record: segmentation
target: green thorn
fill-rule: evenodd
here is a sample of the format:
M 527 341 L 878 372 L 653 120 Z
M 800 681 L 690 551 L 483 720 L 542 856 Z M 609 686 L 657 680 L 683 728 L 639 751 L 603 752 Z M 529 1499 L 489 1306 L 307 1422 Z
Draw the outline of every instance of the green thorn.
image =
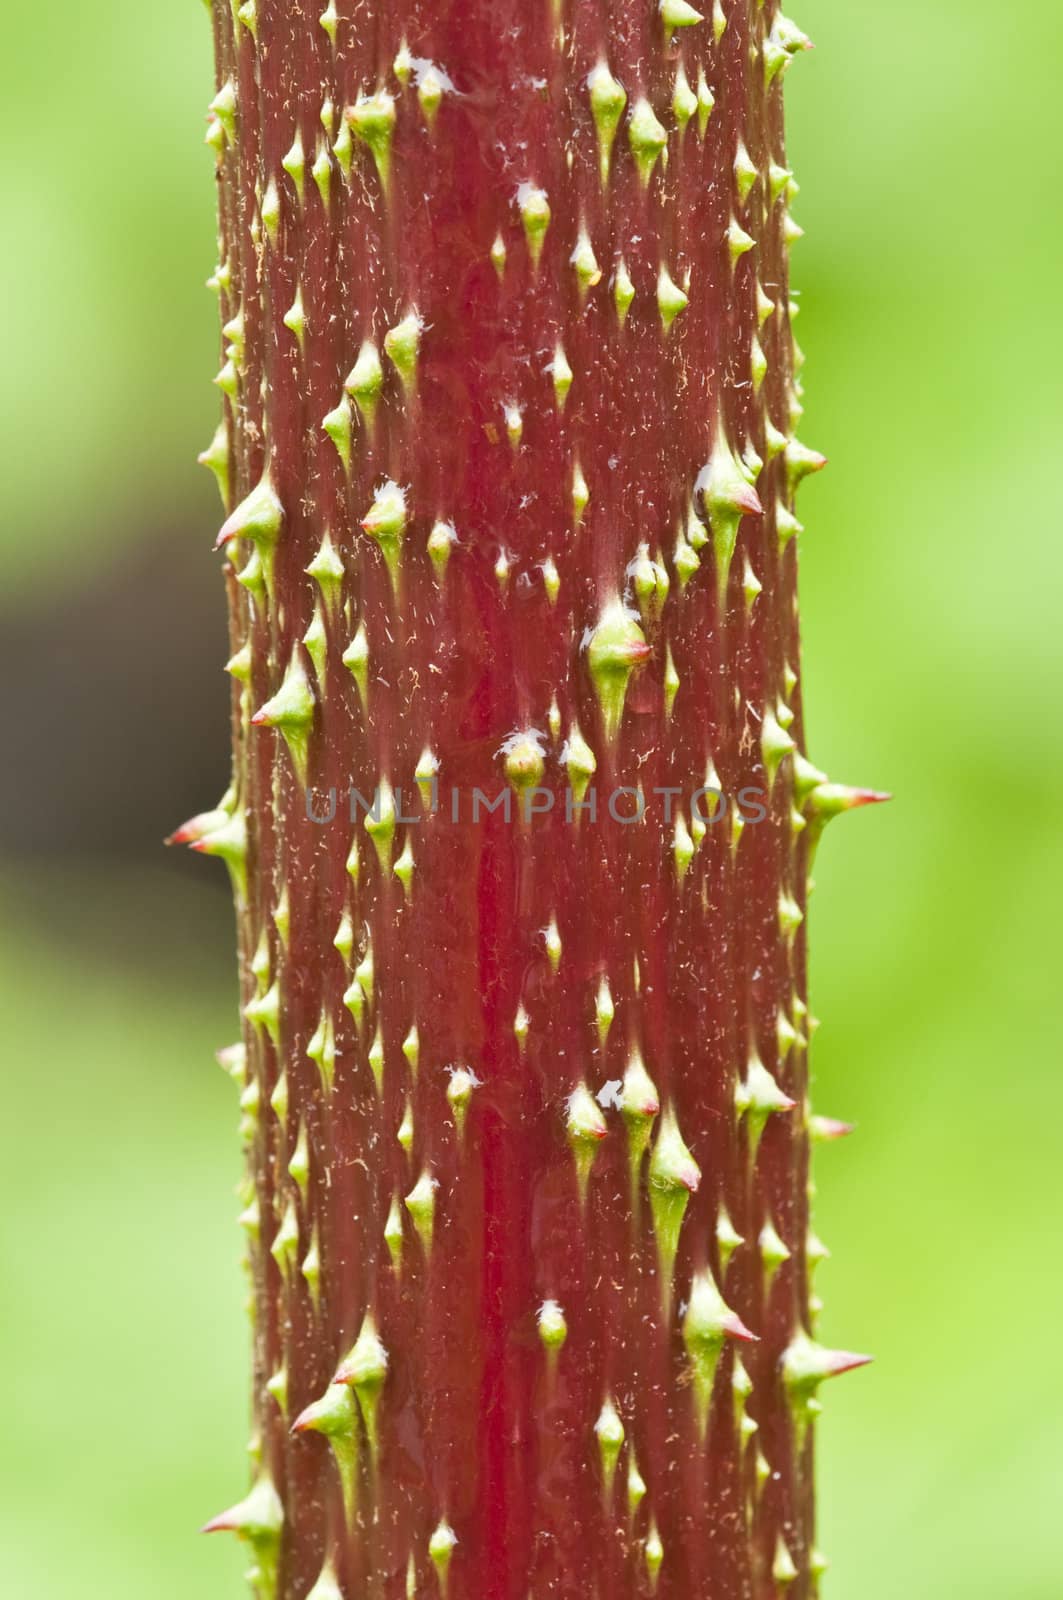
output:
M 703 15 L 689 4 L 689 0 L 660 0 L 660 12 L 665 32 L 666 43 L 670 41 L 672 33 L 677 29 L 693 26 L 704 21 Z
M 333 153 L 345 179 L 349 179 L 353 157 L 353 139 L 349 123 L 343 119 L 332 147 Z
M 229 358 L 225 362 L 213 380 L 216 387 L 231 400 L 235 401 L 239 392 L 239 371 L 233 359 Z
M 695 846 L 685 819 L 681 813 L 677 817 L 674 830 L 673 851 L 678 881 L 682 883 L 692 863 L 695 852 Z
M 429 1543 L 429 1555 L 436 1571 L 441 1592 L 446 1595 L 449 1569 L 454 1549 L 458 1542 L 456 1534 L 447 1521 L 442 1519 L 432 1534 Z
M 549 369 L 552 374 L 556 405 L 559 412 L 563 411 L 573 380 L 573 373 L 562 345 L 559 340 L 555 347 L 555 354 Z
M 308 1044 L 306 1054 L 318 1067 L 323 1089 L 326 1094 L 330 1092 L 333 1084 L 336 1055 L 335 1034 L 333 1024 L 327 1012 L 323 1009 L 318 1026 Z
M 688 583 L 700 568 L 700 558 L 692 546 L 688 543 L 682 528 L 679 529 L 673 555 L 673 561 L 679 581 L 681 592 L 685 590 Z
M 762 505 L 738 459 L 728 445 L 721 421 L 717 434 L 712 456 L 700 474 L 695 486 L 695 494 L 700 496 L 712 531 L 717 567 L 718 593 L 721 605 L 726 595 L 728 578 L 742 517 L 762 515 Z
M 402 1254 L 404 1240 L 401 1213 L 397 1196 L 392 1199 L 384 1229 L 384 1239 L 389 1251 L 393 1264 L 397 1269 L 401 1267 Z
M 377 1447 L 377 1415 L 380 1396 L 386 1380 L 388 1365 L 388 1354 L 378 1336 L 372 1313 L 367 1311 L 356 1343 L 337 1369 L 333 1382 L 349 1386 L 355 1394 L 363 1419 L 372 1456 L 375 1462 Z
M 759 173 L 749 154 L 744 142 L 739 138 L 734 164 L 734 170 L 739 203 L 744 206 L 759 177 Z
M 745 1077 L 736 1083 L 735 1104 L 739 1117 L 746 1117 L 750 1161 L 755 1160 L 760 1137 L 770 1115 L 792 1111 L 797 1103 L 784 1093 L 755 1052 L 749 1059 Z
M 787 1587 L 797 1579 L 798 1572 L 788 1548 L 780 1534 L 777 1539 L 775 1553 L 772 1568 L 772 1579 L 777 1586 Z
M 827 458 L 818 452 L 811 450 L 794 437 L 786 446 L 785 457 L 788 484 L 792 495 L 804 478 L 821 470 L 827 465 Z
M 423 72 L 419 80 L 417 94 L 419 103 L 428 128 L 432 131 L 442 101 L 445 87 L 443 79 L 434 66 L 429 65 Z
M 736 1250 L 744 1243 L 744 1239 L 736 1230 L 725 1207 L 721 1207 L 715 1231 L 719 1257 L 721 1278 L 726 1272 L 727 1267 Z
M 299 1234 L 297 1214 L 293 1203 L 289 1201 L 286 1207 L 270 1248 L 270 1253 L 282 1273 L 287 1277 L 294 1266 L 298 1252 Z
M 431 1250 L 434 1227 L 437 1183 L 426 1170 L 405 1198 L 404 1202 L 427 1255 Z
M 286 1071 L 282 1070 L 279 1075 L 270 1097 L 270 1107 L 282 1128 L 286 1125 L 289 1106 L 289 1097 Z
M 329 37 L 331 43 L 335 47 L 339 18 L 335 0 L 330 0 L 326 9 L 318 18 L 319 24 Z
M 311 1180 L 311 1150 L 307 1141 L 306 1122 L 299 1129 L 299 1135 L 288 1166 L 288 1174 L 302 1194 L 306 1194 L 306 1188 Z
M 452 1109 L 459 1138 L 463 1135 L 468 1108 L 473 1093 L 480 1081 L 468 1068 L 460 1067 L 451 1070 L 447 1090 L 447 1099 Z
M 221 125 L 226 137 L 230 144 L 236 143 L 236 120 L 237 98 L 235 85 L 231 77 L 226 80 L 208 106 L 208 111 Z
M 243 1010 L 244 1016 L 256 1026 L 264 1028 L 276 1045 L 279 1038 L 280 1006 L 280 989 L 277 981 L 264 994 L 256 997 L 247 1003 Z
M 453 523 L 439 520 L 434 524 L 427 542 L 427 552 L 435 570 L 437 582 L 442 582 L 453 548 L 457 541 L 457 535 Z
M 692 1366 L 698 1413 L 699 1432 L 703 1438 L 707 1425 L 717 1367 L 727 1338 L 749 1340 L 755 1338 L 725 1302 L 710 1271 L 705 1269 L 693 1276 L 688 1306 L 682 1324 L 683 1341 Z
M 361 95 L 355 105 L 347 108 L 345 115 L 354 135 L 371 151 L 382 187 L 387 196 L 390 167 L 391 147 L 396 118 L 395 100 L 385 89 L 371 96 Z
M 608 1503 L 611 1498 L 616 1469 L 625 1437 L 625 1431 L 619 1414 L 611 1397 L 607 1396 L 593 1428 L 598 1442 L 601 1464 L 603 1499 Z
M 604 58 L 594 68 L 586 81 L 598 140 L 600 178 L 603 190 L 608 183 L 611 154 L 616 134 L 627 103 L 627 94 L 623 87 L 613 76 Z
M 582 520 L 583 515 L 590 500 L 590 492 L 578 459 L 573 466 L 571 496 L 574 522 L 578 526 Z
M 343 563 L 331 540 L 330 534 L 326 530 L 317 554 L 304 571 L 318 584 L 325 606 L 331 616 L 337 615 L 341 599 L 344 570 Z
M 808 1425 L 819 1409 L 816 1395 L 821 1382 L 869 1364 L 872 1357 L 842 1350 L 828 1349 L 813 1341 L 803 1329 L 799 1329 L 783 1353 L 781 1366 L 783 1380 L 790 1406 L 798 1449 L 802 1446 Z
M 610 743 L 615 742 L 622 720 L 630 678 L 633 671 L 648 659 L 650 650 L 641 627 L 633 614 L 626 610 L 617 598 L 606 606 L 596 627 L 591 634 L 587 646 L 589 670 L 602 713 L 606 737 Z
M 672 102 L 673 113 L 682 131 L 686 128 L 698 107 L 697 97 L 691 87 L 681 60 L 677 70 Z
M 377 347 L 370 339 L 363 342 L 357 359 L 343 386 L 354 399 L 367 425 L 371 426 L 375 416 L 377 403 L 383 383 L 383 371 Z
M 305 177 L 305 154 L 301 134 L 297 128 L 292 145 L 281 161 L 282 168 L 288 175 L 296 190 L 299 201 L 302 203 L 304 197 Z
M 369 646 L 364 620 L 360 625 L 354 637 L 342 655 L 342 664 L 348 668 L 355 680 L 364 701 L 367 691 L 369 660 Z
M 673 711 L 675 702 L 681 683 L 669 645 L 666 652 L 666 658 L 664 680 L 664 698 L 666 715 L 670 717 Z
M 404 88 L 408 86 L 414 70 L 414 61 L 407 41 L 404 35 L 392 64 L 393 72 L 397 80 Z
M 766 1292 L 769 1289 L 779 1268 L 791 1257 L 791 1253 L 769 1217 L 764 1224 L 758 1237 L 758 1250 L 760 1255 Z
M 353 421 L 349 396 L 345 394 L 335 408 L 324 416 L 322 423 L 322 429 L 333 442 L 345 471 L 349 472 L 351 460 L 352 431 Z
M 321 1569 L 318 1577 L 313 1586 L 306 1596 L 306 1600 L 343 1600 L 343 1594 L 334 1568 L 328 1560 Z
M 566 1109 L 566 1135 L 574 1157 L 581 1203 L 585 1198 L 587 1185 L 598 1147 L 607 1134 L 607 1124 L 600 1108 L 586 1084 L 581 1083 L 570 1096 Z
M 637 1048 L 632 1048 L 621 1086 L 619 1106 L 626 1127 L 632 1211 L 637 1204 L 638 1188 L 642 1162 L 649 1144 L 654 1121 L 660 1110 L 659 1094 Z
M 243 538 L 251 541 L 257 549 L 271 553 L 280 538 L 284 523 L 283 507 L 275 491 L 267 468 L 258 484 L 235 509 L 222 526 L 217 538 L 215 548 L 220 548 L 236 538 Z
M 792 170 L 779 164 L 772 162 L 769 166 L 768 172 L 769 182 L 769 194 L 772 205 L 776 202 L 780 196 L 788 187 L 793 177 Z
M 792 941 L 797 929 L 804 920 L 804 913 L 792 896 L 784 892 L 780 896 L 778 904 L 778 920 L 780 931 L 789 946 Z
M 380 545 L 393 585 L 396 581 L 400 560 L 402 540 L 407 526 L 407 513 L 405 492 L 390 478 L 379 486 L 372 505 L 361 523 L 362 529 Z
M 575 269 L 579 287 L 579 298 L 582 305 L 589 290 L 594 287 L 601 281 L 602 273 L 593 249 L 585 224 L 581 223 L 576 244 L 570 257 L 570 263 Z
M 591 780 L 597 769 L 597 760 L 577 725 L 573 723 L 560 758 L 565 764 L 575 804 L 583 802 Z
M 405 894 L 410 895 L 415 863 L 411 836 L 408 832 L 402 851 L 392 868 L 394 874 L 399 880 L 403 887 Z
M 204 1525 L 203 1532 L 231 1531 L 251 1546 L 256 1560 L 261 1600 L 272 1600 L 276 1593 L 277 1561 L 284 1518 L 283 1507 L 271 1478 L 267 1474 L 260 1477 L 246 1498 Z
M 287 744 L 296 774 L 301 785 L 306 783 L 309 736 L 314 717 L 315 699 L 297 652 L 293 651 L 287 672 L 276 694 L 261 707 L 251 718 L 252 725 L 279 729 Z
M 649 1166 L 649 1189 L 654 1227 L 657 1243 L 662 1300 L 666 1309 L 670 1307 L 673 1275 L 680 1233 L 690 1196 L 697 1191 L 701 1178 L 700 1169 L 682 1138 L 673 1107 L 669 1105 L 663 1111 Z
M 755 240 L 746 232 L 741 227 L 736 220 L 732 217 L 725 235 L 727 242 L 732 268 L 742 256 L 755 248 Z
M 627 1480 L 627 1495 L 629 1515 L 633 1518 L 647 1491 L 647 1487 L 638 1467 L 633 1448 L 629 1452 L 629 1460 Z
M 412 392 L 416 381 L 417 366 L 423 323 L 416 311 L 412 311 L 386 334 L 384 340 L 385 351 L 393 363 L 407 392 Z
M 663 263 L 658 275 L 657 298 L 659 311 L 664 332 L 668 333 L 676 317 L 688 305 L 688 296 L 672 279 Z
M 700 68 L 697 92 L 699 135 L 703 139 L 715 104 L 714 96 L 705 76 L 704 68 Z
M 322 142 L 319 146 L 318 151 L 311 169 L 311 173 L 326 212 L 330 209 L 332 168 L 327 142 Z
M 537 270 L 541 257 L 546 235 L 551 219 L 551 210 L 546 193 L 532 183 L 525 183 L 517 190 L 517 201 L 533 270 Z
M 378 1024 L 374 1037 L 367 1054 L 368 1063 L 374 1079 L 377 1094 L 381 1095 L 383 1088 L 384 1064 L 384 1048 L 381 1030 Z
M 319 1247 L 316 1232 L 300 1269 L 316 1306 L 320 1297 L 320 1287 L 321 1267 Z
M 767 774 L 770 793 L 782 761 L 796 751 L 796 743 L 788 732 L 783 728 L 770 708 L 765 708 L 761 730 L 760 744 L 763 763 Z
M 628 130 L 629 142 L 636 162 L 643 187 L 648 185 L 656 163 L 667 146 L 667 132 L 656 116 L 648 100 L 641 96 L 632 111 Z
M 545 769 L 542 735 L 535 729 L 527 729 L 515 733 L 506 740 L 498 752 L 503 758 L 503 766 L 506 777 L 518 798 L 521 817 L 526 817 L 525 809 L 527 793 L 541 784 Z
M 197 463 L 212 471 L 216 480 L 223 505 L 227 510 L 229 502 L 230 478 L 230 458 L 228 428 L 226 423 L 223 419 L 219 424 L 209 446 L 197 456 Z
M 652 1519 L 644 1547 L 644 1558 L 651 1589 L 656 1590 L 664 1555 L 663 1547 L 655 1520 Z
M 555 1300 L 547 1300 L 541 1306 L 538 1315 L 538 1330 L 540 1340 L 549 1355 L 556 1355 L 564 1345 L 568 1334 L 567 1322 L 561 1307 Z
M 618 263 L 613 282 L 613 296 L 619 322 L 623 327 L 635 294 L 635 288 L 622 257 Z
M 812 48 L 812 42 L 795 23 L 779 13 L 764 44 L 763 54 L 765 81 L 768 86 L 787 69 L 794 56 L 799 52 Z

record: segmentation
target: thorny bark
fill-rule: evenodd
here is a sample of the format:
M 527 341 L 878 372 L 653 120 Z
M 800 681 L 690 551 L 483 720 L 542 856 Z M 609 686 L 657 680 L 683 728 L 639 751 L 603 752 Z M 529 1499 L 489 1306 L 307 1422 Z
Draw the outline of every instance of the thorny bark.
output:
M 224 1055 L 243 1090 L 258 1472 L 250 1497 L 214 1521 L 249 1540 L 262 1597 L 636 1597 L 730 1600 L 815 1593 L 811 1414 L 816 1383 L 860 1360 L 812 1342 L 804 912 L 809 848 L 829 815 L 872 796 L 833 787 L 803 757 L 793 490 L 823 459 L 799 445 L 786 259 L 793 233 L 782 127 L 782 69 L 807 42 L 770 1 L 725 0 L 702 19 L 680 0 L 334 0 L 322 16 L 299 0 L 213 1 L 218 87 L 207 135 L 218 153 L 224 422 L 206 458 L 222 484 L 232 637 L 234 786 L 219 808 L 178 835 L 230 862 L 238 901 L 245 1042 Z M 349 811 L 350 787 L 381 800 L 374 817 Z M 475 789 L 515 807 L 473 816 Z

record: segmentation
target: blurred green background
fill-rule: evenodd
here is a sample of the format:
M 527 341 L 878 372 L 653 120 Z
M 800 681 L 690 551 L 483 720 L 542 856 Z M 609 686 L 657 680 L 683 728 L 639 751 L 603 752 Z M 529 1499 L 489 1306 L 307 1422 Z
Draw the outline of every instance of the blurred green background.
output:
M 808 391 L 804 436 L 833 459 L 802 500 L 807 693 L 813 757 L 836 778 L 896 790 L 894 805 L 838 823 L 821 852 L 813 919 L 817 1105 L 860 1124 L 858 1137 L 819 1155 L 818 1227 L 836 1255 L 821 1271 L 827 1342 L 874 1348 L 878 1364 L 829 1394 L 821 1436 L 822 1536 L 837 1600 L 963 1595 L 969 1600 L 1047 1600 L 1058 1595 L 1063 1291 L 1058 1020 L 1060 698 L 1060 144 L 1055 123 L 1063 34 L 1048 0 L 892 0 L 888 7 L 802 0 L 797 15 L 818 45 L 790 74 L 790 148 L 807 236 L 794 253 Z M 194 1533 L 243 1483 L 245 1337 L 237 1239 L 235 1105 L 211 1054 L 236 1028 L 230 921 L 221 873 L 160 851 L 162 834 L 226 786 L 223 596 L 208 546 L 219 515 L 212 483 L 193 464 L 216 419 L 214 306 L 201 285 L 213 264 L 212 163 L 200 140 L 211 75 L 207 21 L 197 1 L 6 4 L 1 154 L 7 247 L 0 257 L 5 324 L 2 664 L 7 696 L 0 874 L 6 1190 L 0 1359 L 7 1394 L 0 1502 L 6 1593 L 170 1600 L 239 1593 L 240 1553 Z

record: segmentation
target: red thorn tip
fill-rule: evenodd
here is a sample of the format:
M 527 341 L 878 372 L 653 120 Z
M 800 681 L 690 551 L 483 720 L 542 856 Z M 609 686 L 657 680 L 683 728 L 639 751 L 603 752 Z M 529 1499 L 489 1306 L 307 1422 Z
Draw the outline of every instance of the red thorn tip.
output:
M 876 791 L 868 789 L 860 789 L 855 791 L 854 807 L 888 802 L 893 799 L 892 793 L 883 791 Z
M 203 1525 L 199 1530 L 202 1535 L 221 1531 L 234 1531 L 238 1524 L 233 1520 L 231 1511 L 226 1511 L 213 1518 Z
M 754 516 L 763 514 L 763 507 L 759 497 L 754 488 L 751 486 L 736 496 L 736 504 L 745 514 Z
M 290 1431 L 294 1434 L 301 1434 L 312 1430 L 313 1420 L 310 1414 L 314 1408 L 312 1406 L 304 1409 L 296 1418 L 292 1424 Z
M 251 725 L 260 726 L 266 724 L 268 719 L 261 709 L 250 718 Z
M 856 1124 L 832 1118 L 818 1116 L 813 1119 L 813 1128 L 816 1135 L 820 1138 L 826 1140 L 838 1140 L 848 1136 L 855 1132 Z
M 736 1312 L 729 1312 L 723 1320 L 722 1325 L 725 1333 L 733 1338 L 747 1342 L 759 1342 L 759 1337 L 746 1327 Z
M 217 826 L 217 822 L 213 814 L 197 814 L 183 823 L 163 841 L 166 846 L 189 844 L 202 837 L 213 828 Z
M 838 1376 L 863 1367 L 872 1363 L 875 1358 L 871 1355 L 838 1350 L 830 1352 L 831 1358 L 829 1372 L 829 1376 Z

